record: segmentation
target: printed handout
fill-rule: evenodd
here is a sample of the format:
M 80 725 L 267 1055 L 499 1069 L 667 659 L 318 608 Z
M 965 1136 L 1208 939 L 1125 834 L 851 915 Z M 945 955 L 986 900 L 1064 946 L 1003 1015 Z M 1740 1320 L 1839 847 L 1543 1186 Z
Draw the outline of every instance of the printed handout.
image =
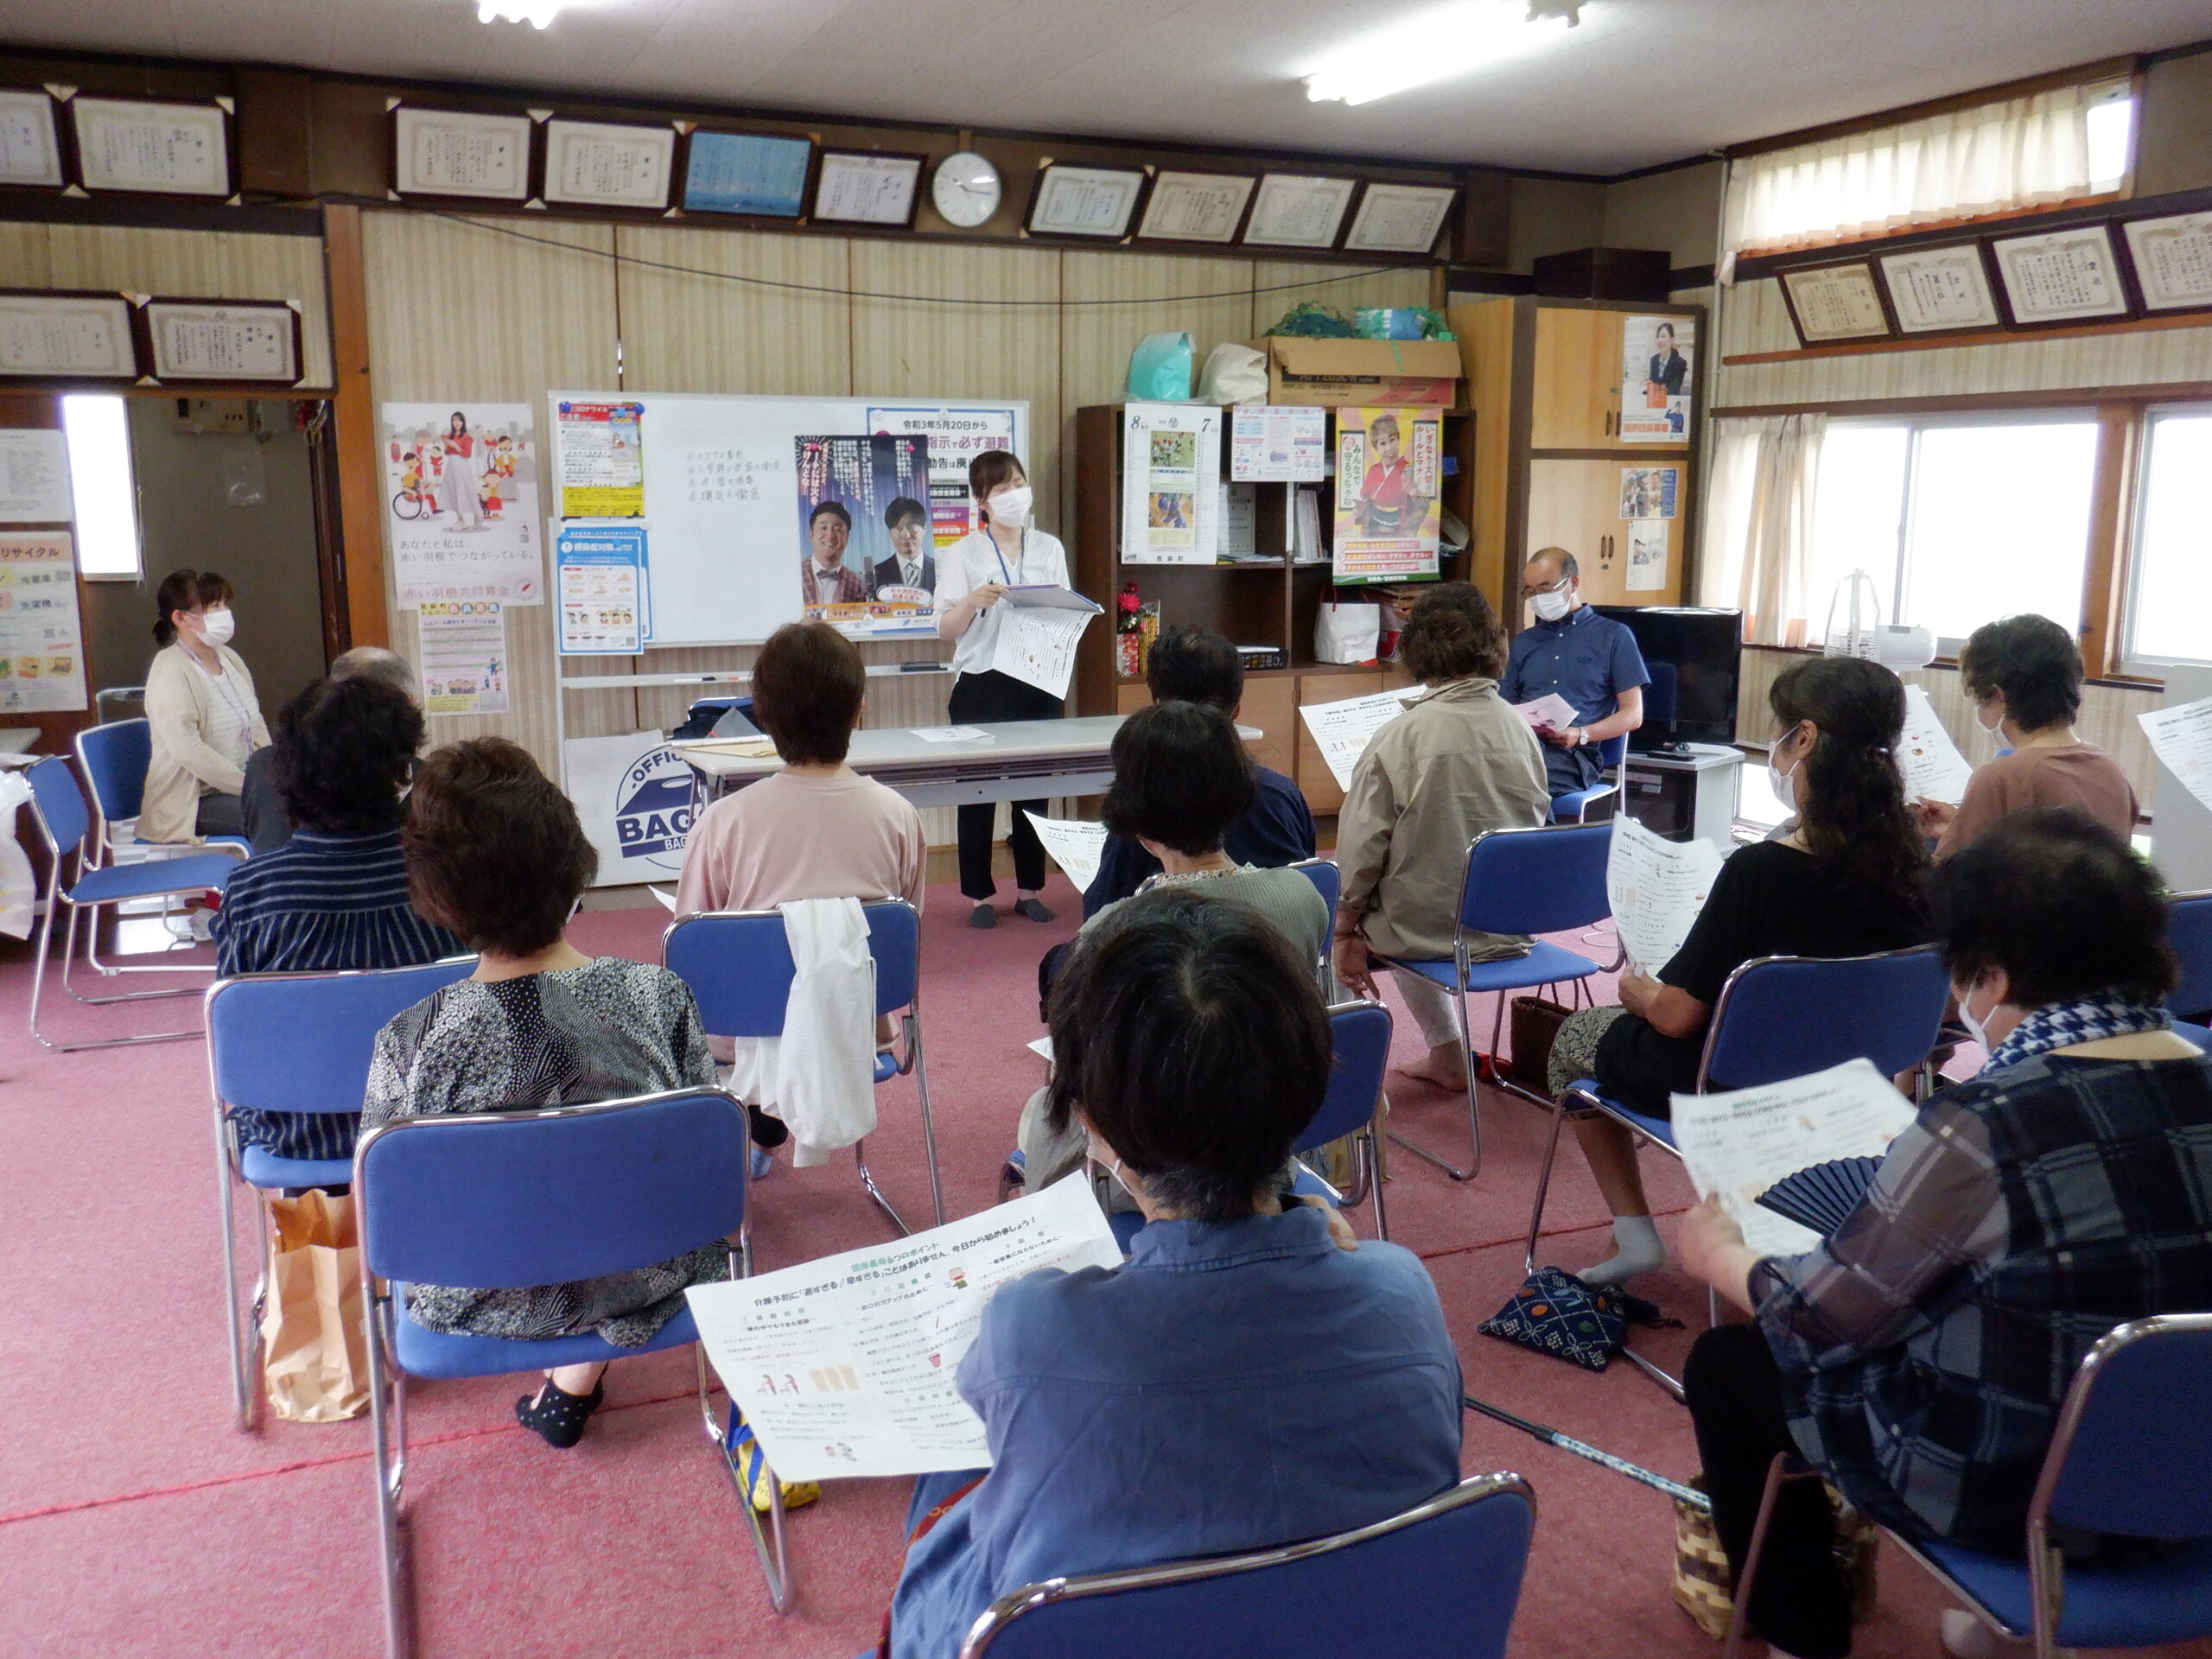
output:
M 1662 837 L 1624 813 L 1615 817 L 1607 871 L 1608 893 L 1617 931 L 1633 968 L 1648 975 L 1659 971 L 1680 950 L 1702 908 L 1723 861 L 1714 845 L 1702 837 L 1680 843 Z
M 1107 834 L 1104 824 L 1084 821 L 1055 819 L 1025 811 L 1045 849 L 1080 893 L 1087 892 L 1096 876 Z
M 1951 739 L 1922 686 L 1908 684 L 1905 688 L 1905 717 L 1896 759 L 1906 800 L 1922 799 L 1953 804 L 1961 801 L 1974 770 Z
M 992 741 L 990 734 L 977 727 L 962 725 L 956 726 L 911 728 L 912 735 L 925 741 L 940 742 Z
M 1091 617 L 1102 608 L 1086 597 L 1063 588 L 1045 586 L 1011 588 L 1005 597 L 1007 610 L 999 632 L 990 667 L 1058 697 L 1065 697 L 1073 674 L 1077 647 Z
M 993 1461 L 982 1423 L 956 1390 L 957 1366 L 977 1334 L 984 1306 L 1001 1286 L 1039 1269 L 1116 1268 L 1123 1259 L 1084 1173 L 1078 1171 L 1040 1192 L 885 1245 L 862 1248 L 748 1279 L 691 1287 L 687 1294 L 705 1350 L 779 1477 L 786 1481 L 849 1477 L 889 1477 L 984 1467 Z
M 1556 693 L 1549 693 L 1540 698 L 1512 706 L 1533 728 L 1540 731 L 1548 727 L 1563 731 L 1575 724 L 1580 717 L 1573 707 Z
M 2143 712 L 2137 716 L 2158 759 L 2203 804 L 2212 809 L 2212 697 L 2176 706 Z
M 1405 699 L 1421 695 L 1423 688 L 1413 685 L 1402 690 L 1324 704 L 1301 706 L 1299 712 L 1340 788 L 1349 790 L 1354 769 L 1373 735 L 1403 712 Z
M 1813 1231 L 1758 1205 L 1758 1198 L 1777 1181 L 1810 1166 L 1840 1159 L 1885 1155 L 1891 1142 L 1916 1118 L 1916 1106 L 1863 1058 L 1803 1077 L 1746 1090 L 1672 1096 L 1672 1127 L 1685 1167 L 1700 1197 L 1716 1195 L 1744 1230 L 1745 1243 L 1761 1255 L 1795 1255 L 1814 1248 L 1821 1240 Z

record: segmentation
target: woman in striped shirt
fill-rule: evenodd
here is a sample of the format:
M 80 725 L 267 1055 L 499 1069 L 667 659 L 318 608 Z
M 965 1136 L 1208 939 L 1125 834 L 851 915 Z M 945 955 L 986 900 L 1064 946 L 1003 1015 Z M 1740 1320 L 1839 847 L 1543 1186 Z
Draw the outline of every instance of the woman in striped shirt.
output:
M 385 969 L 420 964 L 465 951 L 451 931 L 423 919 L 412 907 L 399 834 L 400 798 L 424 734 L 423 715 L 405 694 L 377 678 L 358 677 L 313 684 L 280 710 L 272 766 L 274 782 L 296 830 L 283 848 L 251 858 L 233 876 L 212 924 L 220 975 Z M 324 1160 L 351 1157 L 356 1122 L 347 1115 L 239 1112 L 234 1116 L 241 1139 L 283 1157 Z

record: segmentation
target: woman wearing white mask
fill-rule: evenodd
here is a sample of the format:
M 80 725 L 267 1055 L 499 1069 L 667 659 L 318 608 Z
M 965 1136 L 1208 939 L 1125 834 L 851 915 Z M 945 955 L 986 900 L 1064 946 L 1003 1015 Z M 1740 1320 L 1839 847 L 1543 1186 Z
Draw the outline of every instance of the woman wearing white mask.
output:
M 1583 1010 L 1561 1025 L 1548 1068 L 1554 1093 L 1592 1076 L 1609 1096 L 1661 1119 L 1670 1116 L 1669 1093 L 1693 1090 L 1707 1027 L 1726 978 L 1746 961 L 1774 955 L 1836 959 L 1914 946 L 1930 937 L 1923 892 L 1928 860 L 1891 756 L 1905 716 L 1902 682 L 1889 670 L 1859 658 L 1826 658 L 1799 662 L 1776 678 L 1768 695 L 1776 726 L 1768 760 L 1774 791 L 1797 816 L 1788 835 L 1738 849 L 1726 861 L 1683 945 L 1654 977 L 1631 969 L 1619 979 L 1620 1006 Z M 1615 1253 L 1580 1275 L 1593 1283 L 1616 1283 L 1662 1265 L 1665 1257 L 1641 1182 L 1633 1136 L 1616 1122 L 1593 1115 L 1576 1120 L 1577 1135 L 1614 1217 Z
M 938 636 L 956 642 L 951 664 L 956 677 L 947 712 L 956 724 L 1059 719 L 1065 712 L 1064 700 L 990 667 L 1007 613 L 1001 602 L 1012 587 L 1070 585 L 1066 552 L 1058 538 L 1029 524 L 1033 496 L 1020 462 L 1007 451 L 980 453 L 969 465 L 971 494 L 982 506 L 988 522 L 946 550 L 939 560 L 938 595 L 962 595 L 937 614 Z M 976 804 L 957 809 L 961 891 L 974 904 L 969 925 L 983 929 L 996 925 L 991 855 L 995 807 Z M 1040 924 L 1056 918 L 1039 900 L 1046 870 L 1043 848 L 1024 812 L 1048 813 L 1047 800 L 1014 803 L 1007 842 L 1015 863 L 1016 912 Z
M 136 834 L 143 842 L 184 842 L 212 835 L 238 835 L 242 829 L 241 797 L 246 759 L 270 741 L 250 672 L 229 644 L 234 630 L 232 584 L 217 573 L 187 569 L 171 572 L 160 585 L 153 634 L 161 647 L 148 669 L 144 702 L 150 729 L 150 753 Z

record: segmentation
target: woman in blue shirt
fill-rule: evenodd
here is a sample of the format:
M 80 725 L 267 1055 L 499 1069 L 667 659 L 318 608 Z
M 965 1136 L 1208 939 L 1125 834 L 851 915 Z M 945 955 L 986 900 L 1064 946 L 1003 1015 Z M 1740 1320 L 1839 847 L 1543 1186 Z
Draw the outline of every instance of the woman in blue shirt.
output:
M 1246 906 L 1177 887 L 1129 899 L 1084 934 L 1052 989 L 1053 1118 L 1086 1128 L 1096 1160 L 1128 1190 L 1148 1219 L 1118 1271 L 1040 1272 L 1003 1288 L 987 1307 L 957 1383 L 986 1426 L 994 1468 L 919 1480 L 912 1519 L 938 1518 L 910 1547 L 890 1618 L 889 1651 L 899 1659 L 951 1659 L 974 1621 L 1001 1594 L 1040 1580 L 1268 1547 L 1377 1522 L 1435 1495 L 1459 1479 L 1461 1378 L 1434 1288 L 1418 1258 L 1389 1243 L 1332 1240 L 1328 1215 L 1279 1198 L 1275 1179 L 1323 1096 L 1332 1057 L 1328 1023 L 1313 973 L 1273 927 Z

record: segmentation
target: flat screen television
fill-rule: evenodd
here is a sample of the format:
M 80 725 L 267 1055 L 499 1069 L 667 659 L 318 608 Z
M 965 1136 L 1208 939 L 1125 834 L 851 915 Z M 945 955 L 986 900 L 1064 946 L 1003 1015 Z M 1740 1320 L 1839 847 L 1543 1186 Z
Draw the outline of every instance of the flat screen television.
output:
M 1636 637 L 1652 682 L 1646 690 L 1644 722 L 1629 736 L 1632 752 L 1665 752 L 1684 743 L 1732 744 L 1735 740 L 1740 664 L 1742 614 L 1738 610 L 1701 607 L 1596 606 L 1599 613 L 1626 625 Z

